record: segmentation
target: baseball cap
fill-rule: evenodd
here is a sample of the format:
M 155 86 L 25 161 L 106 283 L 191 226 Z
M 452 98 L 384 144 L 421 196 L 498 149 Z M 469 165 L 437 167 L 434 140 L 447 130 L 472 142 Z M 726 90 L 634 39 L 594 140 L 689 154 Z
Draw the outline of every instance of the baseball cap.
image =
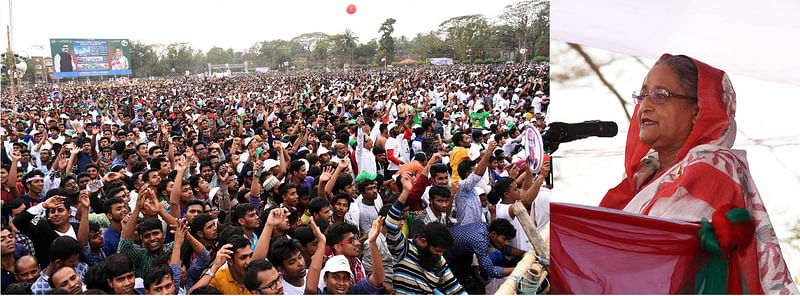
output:
M 353 125 L 357 124 L 357 121 L 355 119 L 351 119 L 350 121 L 349 119 L 349 125 Z
M 268 159 L 264 162 L 263 171 L 267 171 L 271 169 L 276 166 L 280 165 L 280 162 L 277 160 L 272 159 Z
M 377 176 L 377 174 L 375 173 L 370 173 L 366 171 L 361 171 L 358 175 L 355 180 L 355 183 L 359 183 L 362 180 L 366 180 L 364 179 L 371 180 L 375 180 Z
M 322 280 L 328 272 L 341 272 L 345 271 L 349 273 L 352 279 L 353 275 L 350 269 L 350 265 L 347 259 L 344 255 L 337 255 L 328 259 L 323 268 L 320 279 Z

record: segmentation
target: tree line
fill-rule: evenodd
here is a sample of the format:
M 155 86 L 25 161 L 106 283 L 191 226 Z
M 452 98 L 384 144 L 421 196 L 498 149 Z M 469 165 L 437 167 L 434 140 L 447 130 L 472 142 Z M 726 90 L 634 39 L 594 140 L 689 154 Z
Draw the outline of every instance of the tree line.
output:
M 341 33 L 331 35 L 320 32 L 305 33 L 288 40 L 279 39 L 257 42 L 245 50 L 226 49 L 216 46 L 205 52 L 195 48 L 185 41 L 168 44 L 149 44 L 135 40 L 130 41 L 131 66 L 134 77 L 182 75 L 187 71 L 193 74 L 208 71 L 208 64 L 238 64 L 246 62 L 251 70 L 257 67 L 268 67 L 275 69 L 341 68 L 346 64 L 352 66 L 374 66 L 388 64 L 410 58 L 418 61 L 434 57 L 449 57 L 459 62 L 470 62 L 494 59 L 518 60 L 549 56 L 549 0 L 525 0 L 506 6 L 502 14 L 492 18 L 479 14 L 456 16 L 443 21 L 437 28 L 411 37 L 394 35 L 395 18 L 388 18 L 376 29 L 381 34 L 379 39 L 362 40 L 348 28 Z

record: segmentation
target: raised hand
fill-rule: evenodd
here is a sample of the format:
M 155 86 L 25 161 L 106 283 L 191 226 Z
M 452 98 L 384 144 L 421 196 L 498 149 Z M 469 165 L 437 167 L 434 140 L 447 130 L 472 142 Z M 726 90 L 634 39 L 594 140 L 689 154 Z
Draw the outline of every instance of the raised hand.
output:
M 187 165 L 186 158 L 184 157 L 178 157 L 176 161 L 176 170 L 180 172 L 185 172 L 188 166 Z
M 176 243 L 181 242 L 181 244 L 184 240 L 188 232 L 188 226 L 187 228 L 185 219 L 180 219 L 178 224 L 172 226 L 174 229 L 175 235 L 175 239 Z
M 334 171 L 333 167 L 329 166 L 328 166 L 323 169 L 322 173 L 319 178 L 320 178 L 320 182 L 326 182 L 330 180 Z
M 372 227 L 368 235 L 368 241 L 372 243 L 373 242 L 375 242 L 378 236 L 381 232 L 382 228 L 384 225 L 385 217 L 381 216 L 380 216 L 373 222 Z
M 80 190 L 79 197 L 80 206 L 84 208 L 84 209 L 88 209 L 90 205 L 89 191 L 86 189 L 82 189 L 84 190 Z
M 491 155 L 497 147 L 497 142 L 493 140 L 491 140 L 488 144 L 488 146 L 486 150 L 488 154 L 489 153 Z
M 349 167 L 350 162 L 349 157 L 345 157 L 341 159 L 340 159 L 338 163 L 337 170 L 340 170 Z
M 546 176 L 551 170 L 551 163 L 552 162 L 548 161 L 543 164 L 539 174 L 543 176 Z
M 443 157 L 443 153 L 442 152 L 438 152 L 433 154 L 430 160 L 430 162 L 435 163 L 439 162 L 442 158 Z
M 227 184 L 230 180 L 231 174 L 227 171 L 229 170 L 225 169 L 219 173 L 219 175 L 218 173 L 220 186 L 227 185 Z
M 231 258 L 231 256 L 233 253 L 232 248 L 232 244 L 227 244 L 223 246 L 217 251 L 215 261 L 212 265 L 218 268 L 217 269 L 225 264 L 227 260 Z
M 106 180 L 103 182 L 108 182 L 116 180 L 121 178 L 124 176 L 120 173 L 116 172 L 110 172 L 102 179 Z
M 15 162 L 19 161 L 22 157 L 20 152 L 16 151 L 18 152 L 12 152 L 11 155 L 12 161 Z
M 44 202 L 42 203 L 42 207 L 46 209 L 50 209 L 59 207 L 59 206 L 63 205 L 63 201 L 67 198 L 66 197 L 58 195 L 56 195 L 49 198 Z
M 81 148 L 73 145 L 70 146 L 70 151 L 71 155 L 76 155 L 81 152 Z
M 412 189 L 414 181 L 414 179 L 411 173 L 412 172 L 404 172 L 402 176 L 401 181 L 403 189 L 403 192 L 408 192 Z
M 322 233 L 320 229 L 316 224 L 314 220 L 316 219 L 311 219 L 310 223 L 313 231 L 318 241 L 318 245 L 324 245 L 326 242 L 326 236 Z
M 509 169 L 508 170 L 509 178 L 514 179 L 515 179 L 519 176 L 520 172 L 518 167 L 515 165 L 511 164 Z
M 460 187 L 460 183 L 458 182 L 451 182 L 450 187 L 451 193 L 453 193 L 453 194 L 458 191 Z
M 269 215 L 267 219 L 266 224 L 273 227 L 279 225 L 285 221 L 287 216 L 289 215 L 289 211 L 285 208 L 273 208 L 269 213 Z

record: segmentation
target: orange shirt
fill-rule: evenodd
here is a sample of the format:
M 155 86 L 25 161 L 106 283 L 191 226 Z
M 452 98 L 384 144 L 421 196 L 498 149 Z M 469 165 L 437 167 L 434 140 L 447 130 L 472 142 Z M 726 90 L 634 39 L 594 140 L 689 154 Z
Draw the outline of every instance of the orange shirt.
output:
M 424 171 L 424 166 L 422 165 L 417 161 L 411 161 L 407 163 L 402 165 L 399 169 L 397 173 L 400 174 L 406 171 L 408 171 L 412 172 L 415 176 L 415 177 L 422 173 L 423 169 Z

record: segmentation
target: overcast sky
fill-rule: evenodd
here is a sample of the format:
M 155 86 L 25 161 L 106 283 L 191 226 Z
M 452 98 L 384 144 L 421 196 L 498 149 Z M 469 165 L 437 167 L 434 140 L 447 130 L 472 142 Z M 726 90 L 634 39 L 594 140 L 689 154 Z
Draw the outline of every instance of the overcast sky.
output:
M 13 50 L 34 56 L 42 54 L 35 46 L 44 46 L 49 56 L 49 38 L 125 38 L 150 43 L 188 42 L 194 47 L 206 51 L 215 46 L 245 50 L 260 41 L 279 39 L 287 40 L 304 33 L 315 32 L 334 34 L 344 32 L 345 28 L 353 29 L 362 44 L 379 37 L 378 28 L 383 21 L 390 17 L 396 18 L 394 37 L 403 35 L 412 38 L 418 33 L 423 33 L 436 29 L 442 21 L 452 17 L 470 14 L 483 14 L 488 17 L 498 17 L 506 5 L 518 2 L 513 0 L 485 1 L 469 0 L 451 1 L 399 0 L 366 1 L 362 0 L 303 0 L 285 1 L 253 0 L 249 1 L 237 0 L 214 1 L 210 0 L 187 1 L 177 0 L 104 1 L 100 0 L 67 1 L 12 0 L 11 14 Z M 9 0 L 0 0 L 3 24 L 4 30 L 9 21 Z M 347 5 L 353 3 L 357 8 L 356 14 L 350 15 L 346 12 Z M 6 35 L 4 31 L 1 48 L 6 49 Z

